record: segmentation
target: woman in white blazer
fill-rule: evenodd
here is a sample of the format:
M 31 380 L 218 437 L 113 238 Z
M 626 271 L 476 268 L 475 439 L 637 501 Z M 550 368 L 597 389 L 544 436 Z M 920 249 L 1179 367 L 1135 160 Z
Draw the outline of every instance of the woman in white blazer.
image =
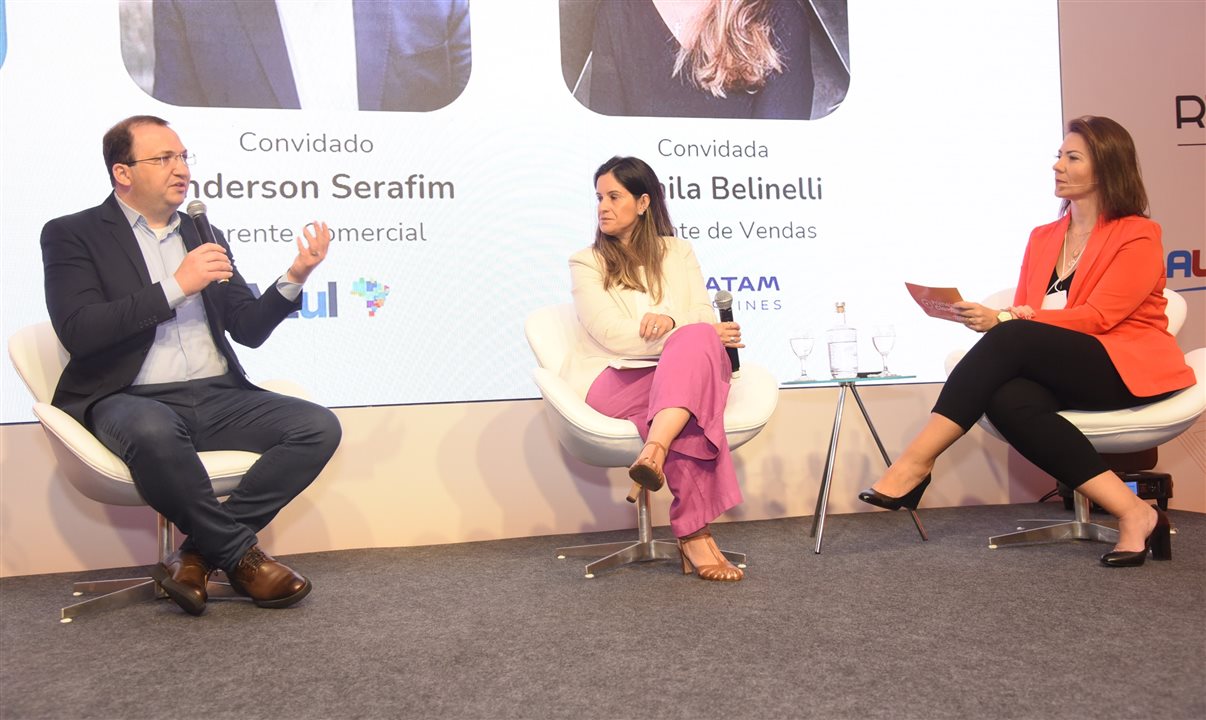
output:
M 717 322 L 691 244 L 674 236 L 661 185 L 651 167 L 635 157 L 613 157 L 595 172 L 599 224 L 594 243 L 570 257 L 574 302 L 580 324 L 576 345 L 560 371 L 594 409 L 612 417 L 631 419 L 646 443 L 629 473 L 634 482 L 653 491 L 668 483 L 674 498 L 670 511 L 671 529 L 678 538 L 684 573 L 694 572 L 706 580 L 738 581 L 744 573 L 722 557 L 707 524 L 742 500 L 722 423 L 732 370 L 725 347 L 742 348 L 739 324 Z

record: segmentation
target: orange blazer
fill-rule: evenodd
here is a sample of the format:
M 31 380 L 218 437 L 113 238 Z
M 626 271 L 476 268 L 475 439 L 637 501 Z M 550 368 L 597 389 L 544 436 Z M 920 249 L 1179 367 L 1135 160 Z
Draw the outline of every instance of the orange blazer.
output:
M 1028 305 L 1037 311 L 1034 320 L 1097 336 L 1129 390 L 1138 397 L 1148 397 L 1194 385 L 1195 378 L 1173 336 L 1167 331 L 1166 301 L 1162 294 L 1166 284 L 1160 225 L 1145 217 L 1131 216 L 1108 222 L 1100 221 L 1091 234 L 1069 289 L 1067 307 L 1059 310 L 1040 310 L 1071 217 L 1066 215 L 1059 220 L 1032 231 L 1025 253 L 1013 304 Z

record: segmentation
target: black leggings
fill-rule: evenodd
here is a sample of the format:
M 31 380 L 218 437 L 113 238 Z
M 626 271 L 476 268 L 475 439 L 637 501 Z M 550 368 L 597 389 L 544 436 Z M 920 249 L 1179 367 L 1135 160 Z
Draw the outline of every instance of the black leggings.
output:
M 1019 453 L 1064 484 L 1073 488 L 1110 469 L 1088 440 L 1071 422 L 1056 413 L 1061 410 L 1114 410 L 1149 404 L 1173 393 L 1138 398 L 1128 390 L 1100 342 L 1090 335 L 1033 321 L 1018 320 L 1000 324 L 987 332 L 953 369 L 932 411 L 957 423 L 966 432 L 984 414 Z

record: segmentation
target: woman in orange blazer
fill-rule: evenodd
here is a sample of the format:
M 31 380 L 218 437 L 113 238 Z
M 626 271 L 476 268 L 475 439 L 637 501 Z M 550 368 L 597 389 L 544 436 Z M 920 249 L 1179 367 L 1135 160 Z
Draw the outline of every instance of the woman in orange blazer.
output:
M 1060 220 L 1033 230 L 1025 252 L 1013 307 L 995 310 L 970 301 L 956 304 L 965 325 L 985 335 L 953 370 L 924 429 L 878 482 L 858 496 L 865 502 L 888 509 L 915 508 L 930 480 L 934 460 L 985 414 L 1019 452 L 1067 486 L 1075 488 L 1119 519 L 1119 542 L 1100 562 L 1114 567 L 1142 565 L 1150 550 L 1155 559 L 1170 559 L 1169 528 L 1163 513 L 1140 500 L 1106 464 L 1084 435 L 1057 412 L 1064 409 L 1112 410 L 1152 403 L 1196 382 L 1167 326 L 1164 261 L 1160 226 L 1147 217 L 1147 200 L 1132 139 L 1124 128 L 1109 118 L 1088 116 L 1071 121 L 1054 167 L 1056 196 L 1063 199 Z

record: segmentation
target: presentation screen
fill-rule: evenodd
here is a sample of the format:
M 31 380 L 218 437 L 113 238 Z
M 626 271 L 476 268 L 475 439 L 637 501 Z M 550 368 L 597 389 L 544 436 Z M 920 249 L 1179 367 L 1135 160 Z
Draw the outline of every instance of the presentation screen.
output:
M 290 266 L 303 225 L 321 219 L 335 231 L 329 257 L 305 283 L 301 312 L 284 321 L 264 346 L 238 353 L 252 381 L 288 377 L 331 407 L 510 400 L 538 397 L 522 323 L 534 308 L 571 301 L 567 258 L 593 241 L 596 223 L 594 169 L 616 154 L 647 160 L 662 180 L 676 233 L 693 244 L 710 292 L 729 290 L 746 345 L 741 361 L 766 366 L 784 383 L 801 375 L 790 340 L 811 330 L 818 339 L 806 366 L 813 377 L 829 372 L 824 336 L 839 301 L 858 333 L 860 370 L 881 370 L 871 328 L 892 325 L 896 339 L 887 364 L 914 382 L 941 382 L 944 356 L 979 337 L 955 323 L 928 317 L 910 297 L 904 283 L 955 288 L 975 300 L 1014 284 L 1028 232 L 1058 215 L 1050 167 L 1062 137 L 1056 3 L 774 1 L 741 3 L 744 13 L 690 15 L 691 4 L 631 0 L 518 2 L 390 0 L 375 2 L 47 2 L 0 0 L 0 304 L 3 335 L 46 318 L 39 235 L 47 220 L 100 204 L 111 191 L 100 148 L 103 132 L 126 115 L 151 114 L 167 119 L 193 157 L 189 198 L 203 200 L 213 225 L 225 233 L 242 276 L 263 290 Z M 8 363 L 3 365 L 1 422 L 29 422 L 31 399 Z M 719 56 L 679 49 L 755 47 L 742 62 L 708 63 Z

